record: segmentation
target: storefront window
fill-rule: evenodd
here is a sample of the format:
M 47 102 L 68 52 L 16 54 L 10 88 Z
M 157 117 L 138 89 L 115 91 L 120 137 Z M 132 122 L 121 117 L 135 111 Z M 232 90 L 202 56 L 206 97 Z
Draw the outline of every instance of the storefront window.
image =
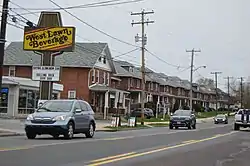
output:
M 0 107 L 0 113 L 7 113 L 8 101 L 8 95 L 9 89 L 7 88 L 2 88 L 1 92 Z
M 37 103 L 38 97 L 37 98 L 38 93 L 37 91 L 31 90 L 20 89 L 19 94 L 19 99 L 18 110 L 19 114 L 29 114 L 34 112 L 37 107 Z

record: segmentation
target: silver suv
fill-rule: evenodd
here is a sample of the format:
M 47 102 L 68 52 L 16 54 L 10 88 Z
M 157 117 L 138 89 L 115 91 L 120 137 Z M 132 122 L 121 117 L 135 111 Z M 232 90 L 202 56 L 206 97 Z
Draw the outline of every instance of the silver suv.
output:
M 25 122 L 25 129 L 26 135 L 28 139 L 35 139 L 36 135 L 48 134 L 54 136 L 52 137 L 57 138 L 61 135 L 65 135 L 63 136 L 68 139 L 73 139 L 74 134 L 83 133 L 85 134 L 87 138 L 93 138 L 96 127 L 96 123 L 94 117 L 94 112 L 91 107 L 86 101 L 80 100 L 64 100 L 58 99 L 60 100 L 49 100 L 42 104 L 33 114 L 29 114 Z

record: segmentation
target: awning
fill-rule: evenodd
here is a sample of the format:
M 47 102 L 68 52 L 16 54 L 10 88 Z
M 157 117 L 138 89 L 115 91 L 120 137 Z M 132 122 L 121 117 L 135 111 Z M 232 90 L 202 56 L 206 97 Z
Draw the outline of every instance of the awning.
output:
M 99 92 L 97 91 L 102 92 L 107 92 L 107 91 L 115 93 L 118 92 L 122 92 L 126 94 L 129 94 L 130 92 L 125 91 L 118 89 L 109 87 L 105 85 L 97 84 L 95 84 L 89 87 L 89 89 L 93 91 L 95 91 Z

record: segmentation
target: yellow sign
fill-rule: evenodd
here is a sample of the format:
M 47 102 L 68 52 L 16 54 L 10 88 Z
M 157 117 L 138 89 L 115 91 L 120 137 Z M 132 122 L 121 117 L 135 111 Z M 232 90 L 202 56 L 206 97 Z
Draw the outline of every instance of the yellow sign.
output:
M 75 28 L 73 27 L 52 27 L 42 28 L 38 27 L 34 28 L 26 27 L 25 26 L 24 35 L 23 49 L 29 51 L 50 51 L 54 52 L 57 51 L 61 51 L 72 52 L 74 48 L 75 42 Z

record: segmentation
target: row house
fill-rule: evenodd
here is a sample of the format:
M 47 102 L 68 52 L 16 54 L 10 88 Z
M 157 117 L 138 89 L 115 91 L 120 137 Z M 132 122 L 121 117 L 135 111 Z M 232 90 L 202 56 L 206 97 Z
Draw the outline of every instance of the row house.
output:
M 55 57 L 55 66 L 61 66 L 61 76 L 58 84 L 63 85 L 61 92 L 53 98 L 72 99 L 82 99 L 90 103 L 95 112 L 106 118 L 111 111 L 112 114 L 112 109 L 116 107 L 117 97 L 118 92 L 121 94 L 120 99 L 121 106 L 118 106 L 123 110 L 127 109 L 126 101 L 126 97 L 130 92 L 120 90 L 122 89 L 121 79 L 113 76 L 116 72 L 108 45 L 107 43 L 76 43 L 74 52 L 70 52 L 64 53 Z M 12 78 L 10 79 L 17 82 L 21 78 L 25 79 L 37 85 L 37 89 L 28 86 L 25 90 L 27 93 L 22 93 L 20 88 L 19 95 L 19 105 L 23 102 L 22 107 L 35 109 L 37 106 L 37 102 L 39 99 L 39 81 L 32 81 L 32 66 L 40 66 L 41 62 L 41 56 L 30 51 L 23 51 L 23 42 L 12 42 L 7 47 L 5 51 L 3 74 L 7 77 Z M 29 94 L 35 94 L 29 97 Z M 11 94 L 7 94 L 7 96 L 11 96 Z M 2 98 L 6 98 L 3 95 Z
M 156 109 L 166 108 L 170 110 L 176 109 L 175 106 L 182 108 L 190 106 L 189 95 L 190 97 L 190 82 L 187 80 L 183 80 L 178 77 L 174 76 L 168 76 L 163 73 L 156 73 L 150 69 L 146 69 L 146 75 L 145 96 L 146 94 L 145 102 L 152 102 L 156 105 Z M 136 67 L 132 64 L 128 62 L 122 61 L 114 61 L 115 66 L 117 73 L 114 75 L 121 80 L 121 86 L 122 90 L 131 92 L 129 96 L 131 104 L 141 103 L 141 93 L 142 89 L 141 84 L 141 75 L 140 68 Z M 215 90 L 207 87 L 201 86 L 193 82 L 192 88 L 193 98 L 193 105 L 198 104 L 205 108 L 215 108 L 216 95 Z

